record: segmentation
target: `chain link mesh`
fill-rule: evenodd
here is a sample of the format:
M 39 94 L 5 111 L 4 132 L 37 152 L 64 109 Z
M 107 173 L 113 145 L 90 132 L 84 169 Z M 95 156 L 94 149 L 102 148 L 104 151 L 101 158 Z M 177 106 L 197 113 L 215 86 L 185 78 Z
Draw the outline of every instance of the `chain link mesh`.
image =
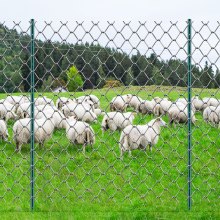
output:
M 187 112 L 187 22 L 35 22 L 35 137 L 34 182 L 35 210 L 46 211 L 96 210 L 103 211 L 127 211 L 136 209 L 142 211 L 174 211 L 187 210 Z M 6 121 L 9 137 L 1 141 L 0 209 L 5 211 L 14 210 L 29 210 L 30 192 L 30 147 L 28 143 L 30 139 L 30 59 L 30 23 L 10 23 L 2 22 L 0 26 L 0 113 L 1 119 L 0 136 Z M 192 188 L 193 210 L 209 210 L 218 208 L 219 192 L 219 122 L 220 118 L 219 103 L 220 96 L 219 91 L 220 77 L 219 68 L 219 23 L 192 22 L 192 101 L 192 123 L 196 122 L 192 127 Z

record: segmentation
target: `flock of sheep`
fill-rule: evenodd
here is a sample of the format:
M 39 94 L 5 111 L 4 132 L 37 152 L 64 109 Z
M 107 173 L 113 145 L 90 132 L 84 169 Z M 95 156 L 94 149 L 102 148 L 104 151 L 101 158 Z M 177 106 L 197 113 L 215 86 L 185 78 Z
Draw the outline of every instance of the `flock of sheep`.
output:
M 123 95 L 118 95 L 111 100 L 110 105 L 110 112 L 106 113 L 100 109 L 100 101 L 96 96 L 92 94 L 73 99 L 62 97 L 58 98 L 55 105 L 52 99 L 45 97 L 41 97 L 35 98 L 34 111 L 34 133 L 35 143 L 39 143 L 40 146 L 43 146 L 46 140 L 50 139 L 55 129 L 66 129 L 66 135 L 71 143 L 82 144 L 84 154 L 86 145 L 93 145 L 95 142 L 95 132 L 89 123 L 96 122 L 99 115 L 104 115 L 101 126 L 103 132 L 108 129 L 112 131 L 121 130 L 121 134 L 119 142 L 120 151 L 123 158 L 123 152 L 128 151 L 130 155 L 132 149 L 146 149 L 147 145 L 151 151 L 153 146 L 157 143 L 160 135 L 161 127 L 167 126 L 160 116 L 168 115 L 170 124 L 185 123 L 188 121 L 188 113 L 187 100 L 184 98 L 178 98 L 175 102 L 171 102 L 168 98 L 164 98 L 154 97 L 151 101 L 143 100 L 138 96 L 129 94 Z M 30 142 L 31 134 L 31 104 L 29 98 L 22 96 L 8 96 L 7 98 L 0 100 L 0 137 L 7 142 L 8 135 L 7 122 L 10 118 L 16 120 L 13 126 L 13 138 L 16 144 L 16 150 L 20 151 L 22 145 Z M 220 100 L 213 98 L 208 98 L 200 99 L 197 97 L 192 97 L 192 104 L 191 119 L 194 124 L 196 120 L 194 112 L 199 111 L 203 112 L 203 117 L 205 121 L 220 125 Z M 145 114 L 152 114 L 157 117 L 144 125 L 133 125 L 133 120 L 138 112 Z M 134 112 L 126 112 L 128 107 L 133 108 Z

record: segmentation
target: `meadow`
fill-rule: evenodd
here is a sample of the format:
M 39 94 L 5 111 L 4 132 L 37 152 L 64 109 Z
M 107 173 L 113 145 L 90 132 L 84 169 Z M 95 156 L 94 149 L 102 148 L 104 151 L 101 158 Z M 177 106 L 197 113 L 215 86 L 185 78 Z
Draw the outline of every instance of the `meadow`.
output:
M 52 212 L 55 218 L 69 217 L 67 213 L 72 213 L 77 218 L 109 218 L 113 219 L 120 218 L 150 218 L 164 218 L 175 219 L 182 216 L 193 218 L 219 217 L 219 201 L 220 193 L 219 180 L 220 144 L 219 129 L 208 124 L 203 121 L 202 115 L 199 111 L 195 116 L 198 120 L 192 130 L 192 212 L 188 211 L 187 205 L 188 137 L 187 125 L 181 124 L 175 127 L 170 125 L 166 128 L 162 128 L 161 134 L 158 144 L 154 147 L 152 152 L 140 150 L 132 151 L 132 158 L 126 153 L 121 161 L 118 143 L 120 135 L 120 130 L 112 133 L 108 129 L 102 137 L 101 124 L 103 115 L 98 117 L 98 123 L 91 124 L 96 134 L 96 142 L 92 149 L 91 145 L 86 148 L 86 156 L 82 152 L 82 146 L 70 144 L 65 135 L 65 130 L 56 130 L 52 138 L 46 143 L 45 148 L 40 148 L 35 144 L 35 154 L 34 158 L 35 164 L 35 202 L 34 213 L 29 213 L 30 209 L 30 145 L 23 145 L 20 153 L 16 153 L 13 140 L 12 127 L 15 121 L 9 120 L 8 125 L 10 137 L 8 142 L 0 142 L 0 165 L 1 169 L 0 176 L 0 209 L 3 218 L 19 217 L 12 213 L 18 213 L 23 220 L 33 216 L 37 219 L 45 217 L 52 217 L 46 213 Z M 180 97 L 187 97 L 187 88 L 145 86 L 147 87 L 123 87 L 111 89 L 89 90 L 82 92 L 57 94 L 49 93 L 42 94 L 56 101 L 58 96 L 77 97 L 86 94 L 93 94 L 100 98 L 102 110 L 109 111 L 110 100 L 118 94 L 135 94 L 144 99 L 151 99 L 156 96 L 167 97 L 173 101 Z M 198 95 L 202 98 L 214 96 L 220 99 L 220 91 L 213 89 L 193 89 L 193 95 Z M 150 121 L 155 116 L 138 114 L 135 118 L 134 124 L 144 124 Z M 0 99 L 4 98 L 6 94 L 0 94 Z M 162 118 L 168 123 L 168 116 Z M 36 92 L 36 97 L 41 94 Z

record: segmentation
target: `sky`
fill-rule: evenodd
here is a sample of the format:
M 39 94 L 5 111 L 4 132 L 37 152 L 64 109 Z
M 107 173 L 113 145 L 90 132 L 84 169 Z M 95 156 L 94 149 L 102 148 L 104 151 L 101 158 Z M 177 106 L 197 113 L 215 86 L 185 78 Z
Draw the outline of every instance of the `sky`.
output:
M 108 42 L 107 37 L 103 34 L 99 39 L 99 43 L 104 46 L 119 47 L 126 52 L 131 54 L 135 52 L 132 48 L 134 47 L 144 54 L 150 54 L 152 51 L 148 49 L 152 46 L 154 51 L 163 59 L 168 59 L 174 54 L 181 59 L 186 59 L 186 36 L 177 37 L 180 30 L 187 34 L 185 27 L 187 19 L 191 18 L 193 22 L 193 32 L 200 31 L 194 37 L 193 42 L 193 63 L 197 63 L 203 66 L 206 60 L 220 67 L 219 53 L 220 47 L 218 36 L 220 36 L 220 29 L 217 22 L 220 14 L 220 0 L 180 0 L 134 0 L 89 0 L 64 0 L 60 1 L 50 0 L 0 0 L 1 10 L 0 17 L 0 21 L 6 21 L 5 25 L 13 27 L 12 21 L 22 21 L 21 26 L 23 30 L 27 30 L 29 20 L 33 18 L 37 21 L 36 26 L 38 30 L 35 36 L 40 39 L 48 39 L 53 36 L 52 40 L 60 40 L 65 39 L 68 35 L 69 30 L 65 29 L 59 30 L 61 23 L 58 21 L 67 21 L 71 31 L 75 29 L 76 21 L 85 21 L 84 26 L 87 31 L 91 28 L 91 21 L 101 21 L 100 26 L 104 31 L 108 24 L 106 21 L 115 21 L 115 28 L 120 31 L 124 21 L 132 21 L 132 29 L 136 31 L 139 26 L 138 21 L 148 21 L 146 27 L 151 31 L 156 25 L 155 21 L 163 21 L 162 25 L 157 27 L 152 34 L 149 34 L 148 38 L 141 42 L 137 35 L 144 39 L 147 33 L 143 26 L 130 38 L 129 28 L 123 30 L 123 35 L 125 39 L 129 39 L 130 43 L 124 43 L 123 37 L 119 34 L 114 38 L 114 42 Z M 86 35 L 83 41 L 91 42 L 100 34 L 96 28 L 91 33 Z M 70 35 L 68 39 L 71 43 L 75 43 L 84 33 L 80 28 L 74 33 L 78 36 Z M 110 39 L 115 36 L 115 30 L 110 27 L 106 33 Z M 168 34 L 162 35 L 165 30 L 169 30 L 170 37 L 178 40 L 173 43 Z M 45 21 L 53 21 L 52 25 L 44 29 L 46 25 Z M 179 21 L 177 28 L 169 21 Z M 212 21 L 206 26 L 200 21 Z M 212 30 L 217 34 L 209 36 Z M 53 35 L 57 29 L 60 34 Z M 164 50 L 165 46 L 169 46 L 169 50 Z M 43 34 L 38 33 L 43 30 Z M 172 27 L 170 31 L 168 27 Z M 182 50 L 178 49 L 184 47 Z M 212 47 L 216 49 L 209 49 Z M 160 41 L 156 42 L 159 38 Z
M 185 20 L 188 18 L 195 20 L 215 20 L 219 19 L 220 0 L 140 0 L 76 0 L 22 0 L 0 0 L 1 9 L 0 18 L 6 20 L 28 20 L 32 18 L 39 20 L 150 20 Z

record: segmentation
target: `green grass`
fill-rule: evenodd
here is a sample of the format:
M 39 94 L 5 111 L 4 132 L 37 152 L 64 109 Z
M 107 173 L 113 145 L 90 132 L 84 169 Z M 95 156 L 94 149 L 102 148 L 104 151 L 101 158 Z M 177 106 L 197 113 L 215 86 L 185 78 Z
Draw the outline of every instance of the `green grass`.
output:
M 112 133 L 108 130 L 102 138 L 101 127 L 102 116 L 99 116 L 97 124 L 91 124 L 96 134 L 96 142 L 93 149 L 89 145 L 86 149 L 86 158 L 82 152 L 82 145 L 75 146 L 69 143 L 65 135 L 65 130 L 56 130 L 52 139 L 46 143 L 45 149 L 40 149 L 36 144 L 35 159 L 35 213 L 28 213 L 30 209 L 30 145 L 24 145 L 20 153 L 15 153 L 15 146 L 12 139 L 12 127 L 15 121 L 9 121 L 9 131 L 10 137 L 8 143 L 0 142 L 1 155 L 0 160 L 0 209 L 3 219 L 12 217 L 22 219 L 33 217 L 38 218 L 62 218 L 67 219 L 71 216 L 75 218 L 98 218 L 125 219 L 160 218 L 177 219 L 178 217 L 199 218 L 207 219 L 209 217 L 218 218 L 220 189 L 219 184 L 220 139 L 218 129 L 204 122 L 201 113 L 197 113 L 198 122 L 193 128 L 192 143 L 193 141 L 192 158 L 193 167 L 192 176 L 192 195 L 193 201 L 192 210 L 189 214 L 187 206 L 187 125 L 179 125 L 175 128 L 170 126 L 163 128 L 158 144 L 154 147 L 152 152 L 136 150 L 132 152 L 132 159 L 125 153 L 124 160 L 120 161 L 118 143 L 120 132 Z M 187 94 L 187 88 L 178 88 L 149 86 L 149 87 L 137 87 L 95 90 L 87 90 L 87 94 L 92 93 L 100 97 L 102 109 L 108 111 L 110 101 L 115 95 L 129 93 L 136 94 L 145 99 L 150 99 L 156 96 L 164 97 L 166 94 L 172 101 Z M 198 94 L 202 97 L 213 95 L 220 98 L 219 90 L 209 90 L 193 89 L 193 95 Z M 134 124 L 144 124 L 151 120 L 153 116 L 137 114 Z M 57 96 L 51 93 L 45 95 L 56 100 Z M 79 96 L 86 93 L 77 91 L 73 96 Z M 0 99 L 5 97 L 5 94 L 0 94 Z M 61 96 L 69 96 L 69 93 L 65 93 Z M 164 116 L 164 120 L 168 122 L 168 118 Z

